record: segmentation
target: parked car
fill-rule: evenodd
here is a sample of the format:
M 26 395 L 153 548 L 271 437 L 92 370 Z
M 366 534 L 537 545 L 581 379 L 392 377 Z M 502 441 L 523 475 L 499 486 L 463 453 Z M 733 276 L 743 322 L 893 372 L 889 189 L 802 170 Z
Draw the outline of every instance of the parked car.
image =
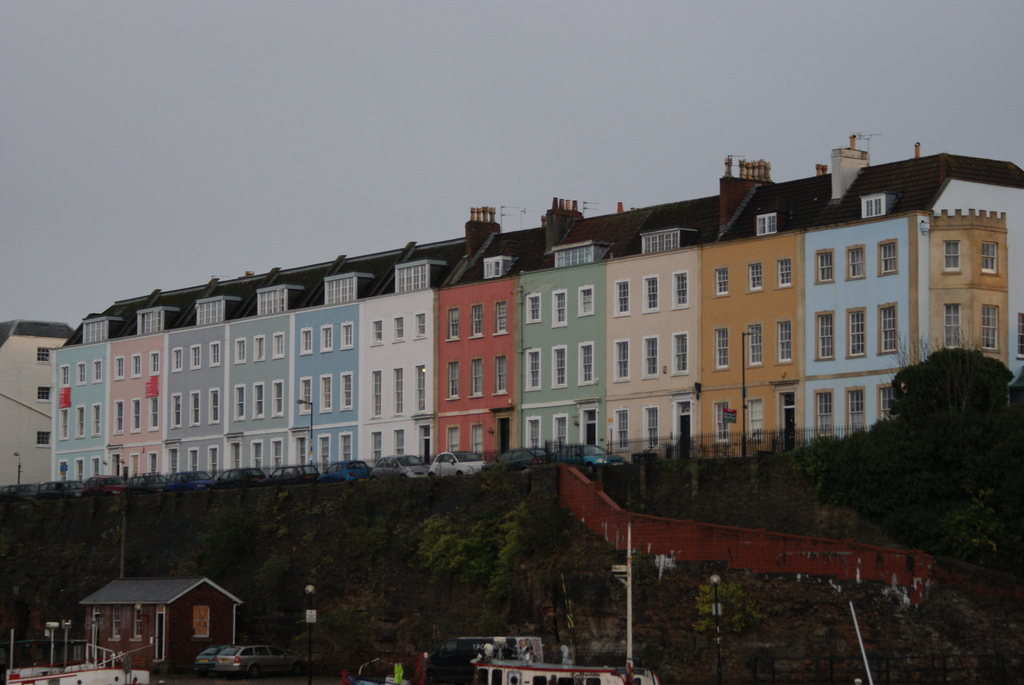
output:
M 332 464 L 317 478 L 318 482 L 324 483 L 341 482 L 353 482 L 359 480 L 370 478 L 371 469 L 365 462 L 357 460 L 345 461 Z
M 493 464 L 498 465 L 503 465 L 510 470 L 522 470 L 545 463 L 549 460 L 548 453 L 542 448 L 516 448 L 507 451 L 498 456 Z
M 400 476 L 409 477 L 426 477 L 429 468 L 417 456 L 409 455 L 396 455 L 382 458 L 376 461 L 371 472 L 371 478 L 396 477 Z
M 15 484 L 4 486 L 0 489 L 0 502 L 18 502 L 33 499 L 38 488 L 38 484 Z
M 214 489 L 245 487 L 257 484 L 267 477 L 261 469 L 253 467 L 244 467 L 226 470 L 215 479 L 210 487 Z
M 206 471 L 188 471 L 171 474 L 167 479 L 166 490 L 170 492 L 200 491 L 209 489 L 213 483 L 213 479 Z
M 35 494 L 35 499 L 49 499 L 80 498 L 84 487 L 81 481 L 70 481 L 56 481 L 41 483 L 38 488 Z
M 480 454 L 470 451 L 449 451 L 437 455 L 429 467 L 428 476 L 468 475 L 480 472 L 484 467 L 486 463 Z
M 232 675 L 246 675 L 253 678 L 259 677 L 262 673 L 290 673 L 294 675 L 301 674 L 304 670 L 304 663 L 300 657 L 276 647 L 267 645 L 244 645 L 227 647 L 218 653 L 215 672 L 219 674 Z
M 604 448 L 596 445 L 577 445 L 565 445 L 552 455 L 551 462 L 566 463 L 585 468 L 592 472 L 596 471 L 597 467 L 603 465 L 620 465 L 626 462 L 621 456 L 608 453 Z
M 270 475 L 259 481 L 259 485 L 263 486 L 278 485 L 287 485 L 302 484 L 316 482 L 320 474 L 316 467 L 312 465 L 298 465 L 294 466 L 285 466 L 276 468 Z
M 205 649 L 197 655 L 194 664 L 194 670 L 197 676 L 204 677 L 215 669 L 217 662 L 217 657 L 219 653 L 232 645 L 213 645 Z
M 127 484 L 125 478 L 115 475 L 97 475 L 89 478 L 84 482 L 83 489 L 81 494 L 88 497 L 121 495 L 125 493 Z
M 129 494 L 150 494 L 160 492 L 166 490 L 168 480 L 166 476 L 158 474 L 149 474 L 130 477 L 127 482 L 126 492 Z

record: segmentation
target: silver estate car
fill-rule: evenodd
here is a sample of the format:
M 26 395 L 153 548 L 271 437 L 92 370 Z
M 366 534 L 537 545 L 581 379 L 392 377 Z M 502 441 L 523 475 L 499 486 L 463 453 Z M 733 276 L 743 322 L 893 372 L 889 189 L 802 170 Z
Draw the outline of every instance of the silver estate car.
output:
M 265 645 L 241 645 L 228 647 L 217 654 L 216 660 L 215 673 L 227 675 L 244 675 L 252 678 L 256 678 L 265 673 L 289 673 L 295 675 L 301 674 L 304 670 L 304 663 L 300 657 L 273 646 Z

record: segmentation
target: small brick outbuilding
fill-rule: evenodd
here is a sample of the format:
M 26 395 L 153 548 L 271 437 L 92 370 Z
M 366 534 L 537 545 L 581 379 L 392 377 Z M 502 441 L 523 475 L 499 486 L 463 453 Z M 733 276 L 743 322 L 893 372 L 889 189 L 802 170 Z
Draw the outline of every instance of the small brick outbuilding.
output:
M 140 578 L 115 580 L 81 601 L 87 609 L 86 623 L 90 626 L 90 642 L 118 653 L 129 652 L 133 663 L 143 668 L 153 668 L 164 664 L 181 669 L 191 669 L 197 654 L 209 646 L 234 643 L 236 608 L 242 601 L 205 577 L 177 577 L 173 578 Z

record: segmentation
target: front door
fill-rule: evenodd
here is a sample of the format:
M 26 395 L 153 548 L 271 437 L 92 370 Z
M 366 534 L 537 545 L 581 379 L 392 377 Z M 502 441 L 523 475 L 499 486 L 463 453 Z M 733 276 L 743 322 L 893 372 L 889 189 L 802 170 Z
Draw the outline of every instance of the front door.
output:
M 419 456 L 425 461 L 431 456 L 431 430 L 429 425 L 423 425 L 419 427 L 420 437 L 420 452 Z
M 784 451 L 789 451 L 795 448 L 795 393 L 783 393 L 782 398 Z
M 678 403 L 678 437 L 676 454 L 677 458 L 685 459 L 690 457 L 691 431 L 691 406 L 689 401 Z
M 161 660 L 165 659 L 165 630 L 166 608 L 163 604 L 157 607 L 155 631 L 155 660 Z
M 582 411 L 584 423 L 584 429 L 583 433 L 584 443 L 588 445 L 597 445 L 597 409 L 586 409 Z
M 498 418 L 498 443 L 497 447 L 499 453 L 503 453 L 509 450 L 510 446 L 510 418 L 506 417 Z

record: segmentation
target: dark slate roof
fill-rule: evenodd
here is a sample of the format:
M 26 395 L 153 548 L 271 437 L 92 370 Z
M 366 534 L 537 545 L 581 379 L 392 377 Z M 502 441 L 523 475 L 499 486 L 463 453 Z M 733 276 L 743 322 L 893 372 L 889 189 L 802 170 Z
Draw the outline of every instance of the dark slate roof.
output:
M 334 275 L 355 272 L 372 274 L 371 282 L 361 284 L 359 298 L 394 292 L 394 266 L 399 263 L 428 259 L 443 262 L 445 266 L 436 270 L 431 286 L 437 286 L 463 256 L 465 248 L 464 237 L 459 239 L 421 245 L 411 242 L 401 249 L 351 258 L 340 256 L 335 261 L 287 269 L 275 268 L 265 273 L 249 275 L 228 281 L 212 280 L 205 284 L 172 291 L 155 290 L 147 295 L 119 301 L 97 314 L 91 314 L 85 318 L 116 317 L 122 321 L 110 326 L 110 339 L 136 335 L 137 315 L 140 310 L 162 307 L 174 308 L 178 311 L 165 317 L 165 331 L 195 325 L 195 304 L 197 300 L 218 297 L 238 298 L 238 303 L 227 307 L 225 317 L 229 321 L 256 315 L 258 305 L 257 291 L 262 288 L 283 285 L 298 286 L 297 291 L 289 299 L 289 311 L 323 304 L 324 278 Z M 84 325 L 80 326 L 67 336 L 67 345 L 81 344 Z
M 545 246 L 545 230 L 540 227 L 504 233 L 492 234 L 475 258 L 451 285 L 465 284 L 484 280 L 484 259 L 501 256 L 510 256 L 514 259 L 504 277 L 509 277 L 525 271 L 538 269 L 544 258 Z
M 8 338 L 14 336 L 65 339 L 70 338 L 74 331 L 71 327 L 64 323 L 18 320 L 0 322 L 0 347 L 4 344 Z
M 671 203 L 590 218 L 577 219 L 559 244 L 568 245 L 590 241 L 609 245 L 604 258 L 608 259 L 641 253 L 643 234 L 650 231 L 675 227 L 694 228 L 700 232 L 690 241 L 684 233 L 683 246 L 715 240 L 717 236 L 719 221 L 719 200 L 718 195 L 704 198 Z M 553 255 L 546 255 L 541 268 L 551 267 L 554 263 Z
M 863 168 L 839 202 L 831 202 L 831 173 L 783 183 L 761 185 L 756 188 L 738 213 L 730 222 L 722 240 L 755 236 L 757 214 L 779 212 L 779 231 L 797 230 L 853 222 L 861 219 L 861 196 L 890 192 L 898 195 L 888 214 L 930 210 L 948 180 L 959 180 L 1024 189 L 1024 171 L 1011 162 L 974 158 L 943 153 Z
M 241 600 L 208 579 L 203 577 L 177 577 L 173 578 L 130 578 L 114 580 L 79 602 L 82 604 L 168 604 L 199 585 L 207 584 L 228 597 L 237 604 L 242 604 Z

